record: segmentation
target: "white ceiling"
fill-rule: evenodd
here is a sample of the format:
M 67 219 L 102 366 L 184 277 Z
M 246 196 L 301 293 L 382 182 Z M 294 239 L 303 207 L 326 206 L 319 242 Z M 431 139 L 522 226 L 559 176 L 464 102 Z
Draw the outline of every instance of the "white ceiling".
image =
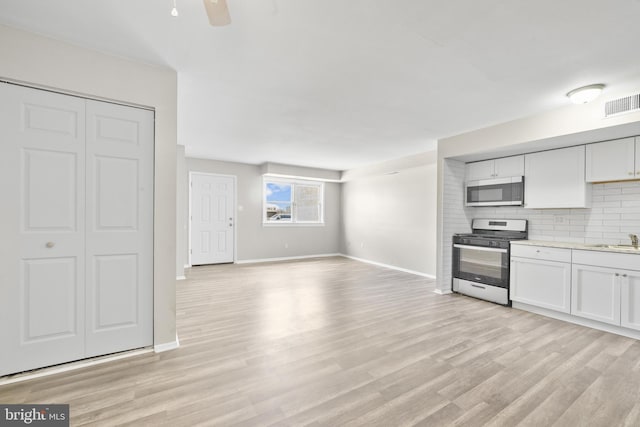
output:
M 179 18 L 170 17 L 171 0 L 0 0 L 0 22 L 99 50 L 173 68 L 179 73 L 178 142 L 186 146 L 187 155 L 252 163 L 269 161 L 344 170 L 433 149 L 437 139 L 562 106 L 568 103 L 563 94 L 578 86 L 601 82 L 613 89 L 639 78 L 640 0 L 384 0 L 228 0 L 233 23 L 226 27 L 209 27 L 202 0 L 177 0 Z

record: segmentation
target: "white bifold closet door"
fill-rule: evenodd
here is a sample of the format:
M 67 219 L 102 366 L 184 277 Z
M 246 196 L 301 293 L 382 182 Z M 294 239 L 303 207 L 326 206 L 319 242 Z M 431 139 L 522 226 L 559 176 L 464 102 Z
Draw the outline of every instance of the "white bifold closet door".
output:
M 2 240 L 0 253 L 0 375 L 8 374 L 152 344 L 153 234 L 153 112 L 0 83 L 0 233 Z
M 86 357 L 151 345 L 153 341 L 153 127 L 153 115 L 152 111 L 87 100 L 86 119 L 86 171 L 87 177 L 86 230 Z

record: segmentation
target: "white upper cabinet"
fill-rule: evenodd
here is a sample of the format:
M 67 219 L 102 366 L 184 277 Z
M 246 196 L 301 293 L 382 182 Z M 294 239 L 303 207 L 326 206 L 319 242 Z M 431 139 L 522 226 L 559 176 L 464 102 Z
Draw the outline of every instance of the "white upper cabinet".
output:
M 640 178 L 640 168 L 638 146 L 640 142 L 640 138 L 631 137 L 622 139 L 590 144 L 586 145 L 586 182 L 596 182 L 626 180 Z
M 553 150 L 525 155 L 525 200 L 524 207 L 533 209 L 550 208 L 585 208 L 590 206 L 591 186 L 585 182 L 585 145 Z
M 524 176 L 524 158 L 523 154 L 518 156 L 514 156 L 471 163 L 466 164 L 466 180 L 470 181 L 505 177 Z
M 489 179 L 493 178 L 495 173 L 494 168 L 495 160 L 486 160 L 488 161 L 475 162 L 466 164 L 466 181 L 472 181 L 484 179 Z
M 497 178 L 506 177 L 523 176 L 525 170 L 524 159 L 524 155 L 515 156 L 495 159 L 495 177 Z

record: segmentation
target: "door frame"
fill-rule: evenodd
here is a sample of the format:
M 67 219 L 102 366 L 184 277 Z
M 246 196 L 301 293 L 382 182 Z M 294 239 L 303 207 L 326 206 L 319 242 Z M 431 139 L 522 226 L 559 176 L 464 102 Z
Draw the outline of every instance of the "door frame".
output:
M 189 193 L 188 202 L 188 267 L 192 267 L 192 228 L 192 177 L 195 175 L 201 175 L 217 177 L 232 178 L 234 187 L 233 195 L 234 199 L 233 208 L 234 219 L 233 242 L 233 264 L 237 263 L 237 232 L 238 216 L 237 177 L 236 175 L 213 173 L 188 170 L 188 195 Z

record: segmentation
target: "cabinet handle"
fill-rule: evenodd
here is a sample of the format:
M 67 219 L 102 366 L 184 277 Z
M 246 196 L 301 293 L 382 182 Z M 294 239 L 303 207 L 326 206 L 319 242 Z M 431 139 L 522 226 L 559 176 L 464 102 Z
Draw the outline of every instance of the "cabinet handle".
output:
M 621 276 L 620 275 L 619 273 L 615 273 L 616 278 L 617 276 Z
M 632 176 L 635 174 L 632 172 L 628 172 L 628 175 Z
M 53 242 L 48 242 L 45 244 L 46 248 L 53 248 L 55 245 L 55 243 Z
M 624 274 L 621 276 L 626 278 L 627 276 L 627 274 Z

